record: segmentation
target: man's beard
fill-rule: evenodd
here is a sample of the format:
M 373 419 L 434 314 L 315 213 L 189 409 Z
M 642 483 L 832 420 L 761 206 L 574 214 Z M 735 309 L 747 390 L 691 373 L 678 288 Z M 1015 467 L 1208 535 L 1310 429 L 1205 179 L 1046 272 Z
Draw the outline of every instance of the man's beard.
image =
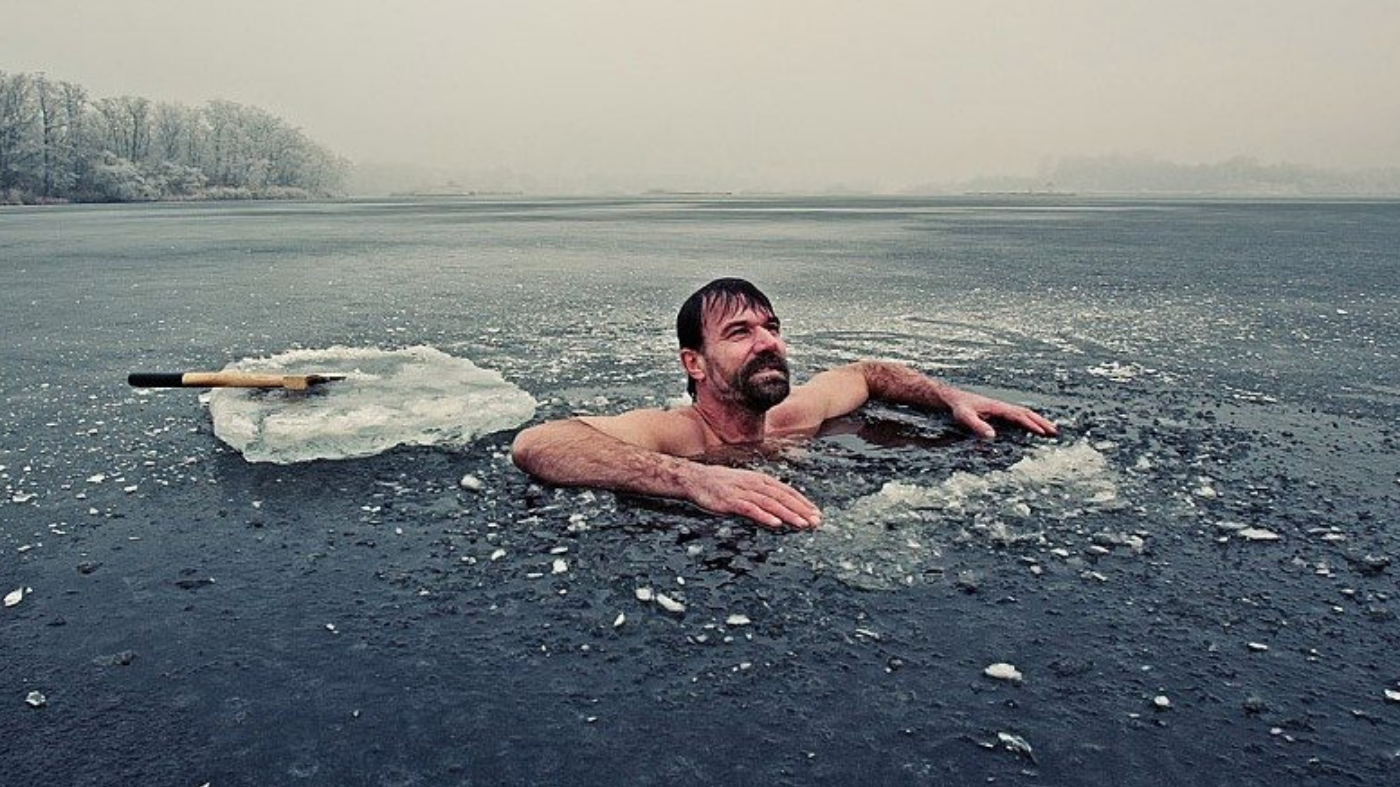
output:
M 784 358 L 776 352 L 768 352 L 756 356 L 741 369 L 738 378 L 738 383 L 735 389 L 742 404 L 755 412 L 765 412 L 784 400 L 790 393 L 789 370 Z M 768 370 L 777 370 L 781 372 L 781 377 L 766 375 L 760 380 L 754 379 L 757 374 Z

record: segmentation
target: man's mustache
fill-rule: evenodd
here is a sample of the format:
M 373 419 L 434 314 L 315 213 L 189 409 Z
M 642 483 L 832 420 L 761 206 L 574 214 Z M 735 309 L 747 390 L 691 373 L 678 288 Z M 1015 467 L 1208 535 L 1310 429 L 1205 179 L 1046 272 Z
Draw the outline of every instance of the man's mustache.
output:
M 781 371 L 785 378 L 791 375 L 785 359 L 776 352 L 765 352 L 756 356 L 743 367 L 743 375 L 746 379 L 761 371 L 776 370 Z

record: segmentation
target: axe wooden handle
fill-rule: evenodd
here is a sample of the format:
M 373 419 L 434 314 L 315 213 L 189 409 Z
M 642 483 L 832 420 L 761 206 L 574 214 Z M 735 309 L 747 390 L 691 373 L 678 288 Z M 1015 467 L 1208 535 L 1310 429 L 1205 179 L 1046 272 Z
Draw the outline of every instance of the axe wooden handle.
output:
M 304 390 L 318 384 L 343 379 L 343 375 L 310 374 L 296 375 L 227 371 L 211 372 L 159 373 L 133 373 L 128 376 L 128 384 L 137 387 L 236 387 L 259 388 L 284 388 L 290 390 Z

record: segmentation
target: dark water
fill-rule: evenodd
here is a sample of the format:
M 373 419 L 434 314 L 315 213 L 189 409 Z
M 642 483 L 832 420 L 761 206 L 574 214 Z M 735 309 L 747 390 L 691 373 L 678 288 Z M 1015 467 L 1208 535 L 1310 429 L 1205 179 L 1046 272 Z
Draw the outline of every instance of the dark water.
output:
M 0 394 L 0 592 L 33 588 L 17 606 L 0 611 L 0 771 L 4 784 L 973 784 L 1380 784 L 1400 777 L 1400 668 L 1400 551 L 1400 204 L 776 199 L 85 206 L 0 212 Z M 123 384 L 128 370 L 205 368 L 300 347 L 430 345 L 497 370 L 541 400 L 540 418 L 658 405 L 682 392 L 671 326 L 681 298 L 717 274 L 752 277 L 776 300 L 799 374 L 868 355 L 902 360 L 964 386 L 1033 405 L 1063 425 L 1056 442 L 1005 431 L 995 443 L 973 441 L 939 416 L 872 406 L 766 468 L 806 491 L 828 514 L 819 534 L 774 534 L 668 502 L 535 486 L 508 463 L 509 432 L 463 446 L 402 448 L 362 460 L 253 466 L 213 437 L 208 413 L 191 391 L 140 395 Z M 1014 686 L 981 675 L 991 662 L 1013 662 L 1025 678 Z M 682 615 L 636 599 L 645 587 L 685 601 Z M 999 745 L 998 732 L 1023 737 L 1032 757 Z M 1244 527 L 1273 531 L 1278 541 L 1248 541 Z M 485 482 L 478 493 L 457 486 L 465 472 Z

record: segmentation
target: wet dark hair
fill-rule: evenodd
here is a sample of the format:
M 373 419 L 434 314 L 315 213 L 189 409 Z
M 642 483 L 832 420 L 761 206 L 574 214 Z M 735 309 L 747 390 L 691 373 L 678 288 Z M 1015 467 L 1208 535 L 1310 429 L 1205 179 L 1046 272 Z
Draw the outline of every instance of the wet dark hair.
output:
M 707 310 L 717 308 L 722 318 L 747 308 L 764 311 L 772 315 L 776 314 L 768 298 L 755 286 L 747 280 L 732 277 L 715 279 L 691 295 L 682 305 L 676 319 L 677 335 L 681 349 L 703 350 L 703 320 Z M 696 391 L 695 379 L 688 377 L 687 391 L 694 398 Z

